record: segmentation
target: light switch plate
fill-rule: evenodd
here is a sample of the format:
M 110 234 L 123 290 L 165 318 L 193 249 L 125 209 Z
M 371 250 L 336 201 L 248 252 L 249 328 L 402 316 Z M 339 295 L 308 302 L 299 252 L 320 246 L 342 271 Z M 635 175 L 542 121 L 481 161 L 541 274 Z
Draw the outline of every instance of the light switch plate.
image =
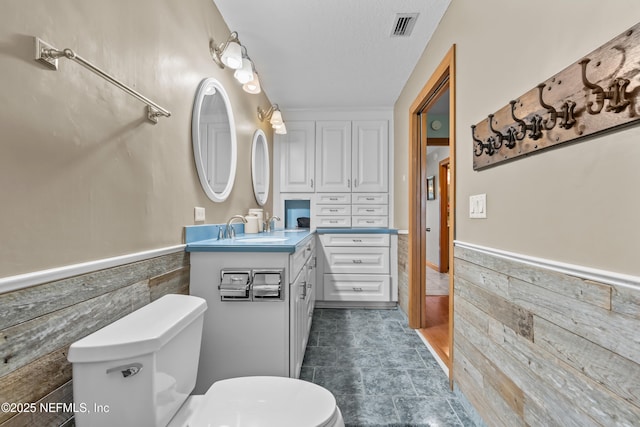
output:
M 205 221 L 205 208 L 201 207 L 195 207 L 194 210 L 194 221 L 198 222 L 199 221 Z
M 469 218 L 487 218 L 486 201 L 486 194 L 479 194 L 477 195 L 473 195 L 469 197 Z

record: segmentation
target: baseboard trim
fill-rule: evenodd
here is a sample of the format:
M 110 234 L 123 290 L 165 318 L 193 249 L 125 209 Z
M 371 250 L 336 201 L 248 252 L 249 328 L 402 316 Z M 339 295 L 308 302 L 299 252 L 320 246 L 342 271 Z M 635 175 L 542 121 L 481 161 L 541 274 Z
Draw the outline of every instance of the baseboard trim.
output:
M 626 287 L 636 289 L 640 289 L 640 277 L 572 264 L 541 258 L 510 252 L 469 243 L 456 240 L 454 243 L 455 246 L 483 253 L 497 257 L 530 265 L 585 279 L 610 285 Z
M 329 308 L 350 309 L 348 308 L 357 309 L 396 309 L 399 305 L 395 302 L 371 302 L 343 301 L 316 301 L 315 306 L 317 308 Z
M 88 273 L 95 271 L 131 263 L 169 254 L 184 251 L 186 245 L 182 244 L 173 246 L 129 254 L 61 267 L 12 276 L 0 279 L 0 294 L 17 290 L 53 281 Z

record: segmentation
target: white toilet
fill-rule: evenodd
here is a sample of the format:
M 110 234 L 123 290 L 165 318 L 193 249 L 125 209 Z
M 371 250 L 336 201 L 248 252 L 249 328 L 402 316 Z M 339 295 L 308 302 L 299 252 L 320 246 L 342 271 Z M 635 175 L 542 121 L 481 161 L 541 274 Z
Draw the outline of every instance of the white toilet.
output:
M 344 422 L 334 397 L 328 390 L 306 381 L 281 377 L 241 377 L 216 382 L 202 396 L 189 396 L 195 385 L 203 325 L 203 315 L 207 307 L 205 300 L 199 297 L 183 295 L 167 295 L 72 344 L 67 357 L 73 365 L 73 388 L 75 408 L 75 422 L 78 427 L 135 427 L 201 427 L 206 426 L 245 427 L 304 427 L 309 426 L 344 427 Z

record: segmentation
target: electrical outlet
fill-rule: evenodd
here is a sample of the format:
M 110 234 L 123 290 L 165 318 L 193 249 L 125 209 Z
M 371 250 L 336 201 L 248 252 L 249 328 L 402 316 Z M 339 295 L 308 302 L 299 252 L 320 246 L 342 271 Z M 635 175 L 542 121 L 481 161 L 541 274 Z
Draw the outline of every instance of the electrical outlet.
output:
M 205 208 L 201 207 L 195 207 L 194 210 L 194 221 L 198 222 L 203 221 L 205 221 Z
M 473 195 L 469 197 L 469 218 L 487 218 L 486 203 L 486 194 L 479 194 L 477 195 Z

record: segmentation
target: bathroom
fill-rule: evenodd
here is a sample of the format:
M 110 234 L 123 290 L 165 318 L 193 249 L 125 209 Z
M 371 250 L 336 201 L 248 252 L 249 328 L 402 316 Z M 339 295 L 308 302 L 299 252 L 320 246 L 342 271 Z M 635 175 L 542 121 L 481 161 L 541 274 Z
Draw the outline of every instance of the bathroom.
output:
M 230 72 L 211 61 L 209 39 L 222 43 L 234 29 L 211 0 L 125 2 L 8 0 L 3 2 L 0 17 L 0 122 L 1 136 L 0 183 L 2 245 L 0 249 L 0 295 L 3 363 L 0 378 L 1 402 L 72 402 L 71 366 L 66 358 L 69 344 L 168 293 L 189 293 L 190 257 L 184 250 L 186 225 L 221 224 L 253 207 L 278 214 L 275 172 L 264 207 L 257 204 L 251 179 L 251 139 L 258 128 L 267 134 L 269 159 L 275 159 L 274 134 L 269 122 L 260 120 L 255 112 L 278 102 L 285 121 L 306 120 L 302 113 L 272 97 L 266 84 L 262 94 L 247 95 Z M 582 268 L 559 271 L 546 264 L 541 268 L 571 289 L 573 276 L 584 277 L 585 271 L 614 272 L 588 276 L 611 295 L 612 304 L 595 307 L 594 325 L 571 335 L 574 348 L 605 356 L 607 370 L 624 385 L 639 372 L 638 291 L 640 240 L 635 217 L 640 201 L 631 196 L 640 180 L 638 127 L 630 127 L 483 171 L 473 171 L 470 125 L 640 22 L 640 8 L 634 0 L 615 0 L 619 14 L 597 0 L 508 4 L 500 1 L 453 0 L 442 5 L 444 14 L 428 45 L 407 72 L 407 79 L 396 99 L 382 111 L 390 124 L 390 227 L 403 231 L 409 229 L 409 108 L 452 45 L 456 43 L 456 116 L 453 125 L 457 139 L 455 185 L 457 202 L 455 240 Z M 491 346 L 464 340 L 464 329 L 455 330 L 454 382 L 489 425 L 522 424 L 534 413 L 538 420 L 555 420 L 573 410 L 596 425 L 607 425 L 589 409 L 594 396 L 608 404 L 602 413 L 638 415 L 638 390 L 632 386 L 610 392 L 611 386 L 601 387 L 598 374 L 570 375 L 586 392 L 574 387 L 551 387 L 549 378 L 568 371 L 565 360 L 533 347 L 528 358 L 547 361 L 545 374 L 529 373 L 514 356 L 505 363 Z M 194 98 L 199 82 L 213 76 L 226 88 L 234 111 L 237 140 L 237 171 L 232 191 L 224 202 L 213 203 L 202 189 L 194 160 L 191 127 Z M 171 112 L 153 125 L 146 117 L 145 105 L 73 61 L 62 59 L 56 72 L 34 61 L 34 35 L 60 49 L 68 47 Z M 500 273 L 495 283 L 513 282 L 512 268 L 499 263 L 504 253 L 484 254 L 486 266 L 479 270 L 468 267 L 477 248 L 468 245 L 455 254 L 453 269 L 460 265 L 460 284 L 493 270 Z M 398 234 L 398 306 L 409 315 L 408 234 Z M 34 419 L 32 414 L 0 413 L 0 425 L 63 425 L 70 414 L 51 412 Z M 461 311 L 475 315 L 489 343 L 499 325 L 466 297 Z M 487 219 L 468 219 L 468 196 L 487 193 Z M 538 322 L 556 332 L 571 329 L 559 320 Z M 594 307 L 592 303 L 566 302 L 560 312 Z M 256 62 L 256 69 L 267 77 L 267 65 L 258 62 L 249 42 L 248 53 Z M 205 207 L 205 221 L 194 221 L 194 207 Z M 489 381 L 497 368 L 499 381 Z M 391 52 L 379 52 L 385 62 Z M 626 377 L 614 365 L 625 366 Z M 551 401 L 561 402 L 544 410 Z

